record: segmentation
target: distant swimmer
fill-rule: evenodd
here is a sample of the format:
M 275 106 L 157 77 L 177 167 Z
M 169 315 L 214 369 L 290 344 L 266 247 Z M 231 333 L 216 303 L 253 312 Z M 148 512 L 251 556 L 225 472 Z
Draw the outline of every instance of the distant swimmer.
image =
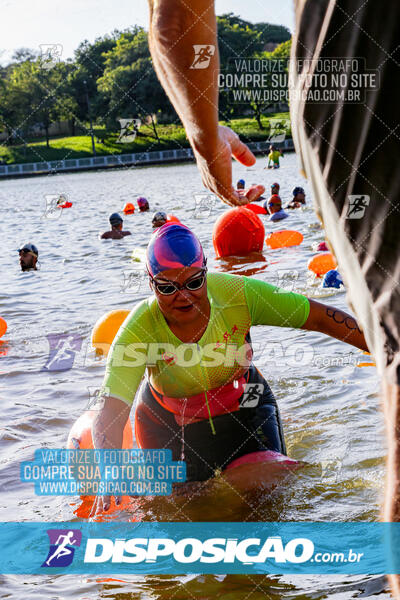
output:
M 37 270 L 38 252 L 37 248 L 34 244 L 28 243 L 18 250 L 19 254 L 19 260 L 22 271 Z
M 57 207 L 60 208 L 68 208 L 72 207 L 72 202 L 69 201 L 67 197 L 63 194 L 61 194 L 58 199 L 56 203 Z
M 149 204 L 147 199 L 143 197 L 138 197 L 137 200 L 137 202 L 139 209 L 140 212 L 146 212 L 150 210 Z
M 162 211 L 158 211 L 153 214 L 152 220 L 152 224 L 153 228 L 158 228 L 167 223 L 167 215 L 166 213 Z
M 241 179 L 240 178 L 237 182 L 236 187 L 237 190 L 244 190 L 245 188 L 245 180 Z
M 269 149 L 268 159 L 268 163 L 267 167 L 268 169 L 273 168 L 280 168 L 280 166 L 279 159 L 284 156 L 282 152 L 271 145 Z
M 279 195 L 280 191 L 280 184 L 276 182 L 275 182 L 271 184 L 271 196 L 274 195 Z
M 306 204 L 305 196 L 305 192 L 303 188 L 301 187 L 295 187 L 292 192 L 293 198 L 291 202 L 287 204 L 286 209 L 293 209 L 300 208 L 301 206 Z
M 111 230 L 105 232 L 101 235 L 101 239 L 120 239 L 126 236 L 131 235 L 131 231 L 122 231 L 123 227 L 123 220 L 121 216 L 117 213 L 112 213 L 109 218 L 109 221 L 111 226 Z
M 64 194 L 60 194 L 60 195 L 56 203 L 58 207 L 62 205 L 66 202 L 67 202 L 67 198 Z
M 270 199 L 264 203 L 264 208 L 269 212 L 270 216 L 268 220 L 273 222 L 278 221 L 285 219 L 289 216 L 282 208 L 282 203 L 281 198 L 275 194 L 270 197 Z

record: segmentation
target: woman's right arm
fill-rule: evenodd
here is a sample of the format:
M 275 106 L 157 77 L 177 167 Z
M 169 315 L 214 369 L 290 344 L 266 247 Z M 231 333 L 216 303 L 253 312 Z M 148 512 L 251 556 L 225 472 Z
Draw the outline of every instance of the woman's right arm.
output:
M 92 436 L 95 449 L 122 449 L 123 434 L 124 428 L 129 417 L 131 407 L 127 404 L 117 398 L 111 397 L 104 397 L 104 401 L 93 422 L 92 429 Z M 93 516 L 97 513 L 108 510 L 110 506 L 111 496 L 97 496 L 90 515 Z M 115 499 L 117 506 L 121 501 L 121 497 L 116 495 Z
M 102 385 L 104 392 L 101 396 L 100 408 L 92 425 L 92 436 L 95 449 L 122 449 L 123 431 L 128 418 L 133 401 L 145 371 L 147 360 L 148 341 L 154 338 L 148 332 L 152 331 L 152 324 L 146 302 L 141 302 L 130 314 L 120 328 L 116 337 L 110 349 L 108 356 L 105 376 Z M 91 516 L 103 510 L 107 511 L 110 506 L 110 496 L 97 496 L 93 507 Z M 120 503 L 121 498 L 116 496 L 116 504 Z

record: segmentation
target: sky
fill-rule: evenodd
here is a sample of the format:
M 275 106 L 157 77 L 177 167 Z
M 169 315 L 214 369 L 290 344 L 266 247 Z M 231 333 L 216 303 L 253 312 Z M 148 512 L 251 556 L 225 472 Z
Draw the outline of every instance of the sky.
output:
M 136 24 L 148 28 L 148 0 L 67 0 L 0 0 L 1 27 L 0 46 L 0 64 L 8 64 L 15 49 L 25 47 L 40 50 L 39 44 L 59 44 L 63 46 L 61 59 L 72 58 L 74 51 L 84 39 L 88 39 L 91 43 L 96 38 L 117 29 L 123 29 Z M 267 22 L 284 25 L 293 31 L 294 23 L 293 0 L 279 0 L 275 2 L 268 0 L 216 0 L 216 14 L 231 12 L 250 22 Z

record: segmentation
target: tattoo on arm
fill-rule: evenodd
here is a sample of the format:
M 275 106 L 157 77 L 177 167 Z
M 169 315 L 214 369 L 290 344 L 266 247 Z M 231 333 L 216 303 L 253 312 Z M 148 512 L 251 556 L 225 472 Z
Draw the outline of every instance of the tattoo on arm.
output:
M 354 331 L 358 331 L 361 335 L 362 333 L 355 319 L 343 312 L 337 309 L 327 307 L 326 312 L 327 316 L 331 318 L 338 324 L 344 324 L 349 330 Z

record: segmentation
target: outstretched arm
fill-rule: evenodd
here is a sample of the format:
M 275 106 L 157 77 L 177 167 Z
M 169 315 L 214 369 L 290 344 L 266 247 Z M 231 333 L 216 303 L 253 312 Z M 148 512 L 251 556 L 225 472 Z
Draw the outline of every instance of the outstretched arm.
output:
M 308 317 L 302 328 L 303 329 L 320 332 L 350 344 L 364 351 L 369 351 L 363 334 L 355 318 L 340 309 L 309 299 L 310 305 L 310 312 Z
M 154 66 L 159 79 L 181 120 L 194 152 L 204 185 L 227 203 L 233 205 L 245 204 L 259 197 L 264 191 L 264 186 L 253 186 L 240 194 L 232 187 L 232 156 L 247 167 L 255 163 L 255 156 L 231 129 L 218 125 L 218 84 L 219 62 L 216 19 L 213 0 L 149 0 L 150 12 L 149 44 Z M 194 45 L 201 45 L 205 56 L 196 63 Z

